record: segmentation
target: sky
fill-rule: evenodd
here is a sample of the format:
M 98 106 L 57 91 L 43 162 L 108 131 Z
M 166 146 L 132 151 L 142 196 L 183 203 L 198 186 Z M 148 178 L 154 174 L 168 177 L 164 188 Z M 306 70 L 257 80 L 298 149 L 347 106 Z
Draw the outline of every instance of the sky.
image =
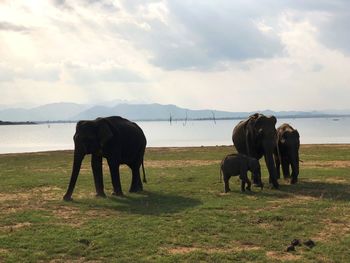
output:
M 350 109 L 350 0 L 214 0 L 153 0 L 149 1 L 133 0 L 22 0 L 0 0 L 0 107 L 26 107 L 57 102 L 69 102 L 94 104 L 114 100 L 124 100 L 148 103 L 172 104 L 193 109 L 211 109 L 232 111 L 277 110 L 305 110 Z

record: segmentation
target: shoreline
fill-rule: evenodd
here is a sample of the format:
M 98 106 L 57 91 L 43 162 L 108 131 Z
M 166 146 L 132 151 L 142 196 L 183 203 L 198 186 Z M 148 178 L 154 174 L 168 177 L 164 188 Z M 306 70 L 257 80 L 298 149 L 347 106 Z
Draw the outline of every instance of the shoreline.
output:
M 146 147 L 146 151 L 148 150 L 152 151 L 163 150 L 176 150 L 183 149 L 181 150 L 189 149 L 218 148 L 226 148 L 233 147 L 233 145 L 217 145 L 215 146 L 156 146 Z M 58 153 L 67 153 L 72 152 L 75 150 L 73 149 L 64 149 L 60 150 L 55 150 L 33 151 L 24 152 L 4 153 L 0 153 L 0 156 L 21 155 L 41 154 Z M 350 142 L 348 143 L 328 143 L 304 144 L 300 144 L 301 149 L 302 148 L 307 148 L 320 146 L 325 147 L 349 147 L 350 149 Z

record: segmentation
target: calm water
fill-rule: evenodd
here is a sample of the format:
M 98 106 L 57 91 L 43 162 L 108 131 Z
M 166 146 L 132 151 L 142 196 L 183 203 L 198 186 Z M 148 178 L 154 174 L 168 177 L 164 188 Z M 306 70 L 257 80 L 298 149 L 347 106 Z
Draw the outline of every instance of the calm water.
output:
M 173 122 L 171 126 L 169 122 L 138 122 L 146 135 L 149 147 L 170 146 L 201 146 L 232 145 L 231 136 L 233 128 L 240 120 L 220 120 L 215 123 L 212 121 L 189 121 L 185 124 L 183 121 Z M 32 152 L 54 150 L 73 149 L 74 146 L 72 138 L 75 131 L 75 124 L 50 124 L 30 125 L 8 126 L 0 126 L 0 153 Z M 280 119 L 277 124 L 276 127 L 285 122 L 290 123 L 293 127 L 297 128 L 301 136 L 301 143 L 306 144 L 329 143 L 350 143 L 350 117 L 346 117 L 337 119 L 329 118 L 289 119 Z

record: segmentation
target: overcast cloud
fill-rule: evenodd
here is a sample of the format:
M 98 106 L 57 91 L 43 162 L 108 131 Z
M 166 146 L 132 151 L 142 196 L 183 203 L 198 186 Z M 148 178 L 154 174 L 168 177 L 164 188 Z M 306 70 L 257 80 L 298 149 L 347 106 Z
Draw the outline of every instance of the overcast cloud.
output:
M 63 101 L 86 103 L 115 99 L 176 104 L 180 106 L 192 108 L 208 108 L 235 111 L 245 111 L 269 109 L 278 110 L 349 109 L 350 88 L 350 35 L 348 29 L 350 22 L 350 2 L 343 0 L 286 1 L 258 0 L 231 1 L 181 0 L 166 1 L 158 0 L 149 1 L 131 0 L 84 0 L 18 1 L 0 1 L 0 105 L 35 105 Z

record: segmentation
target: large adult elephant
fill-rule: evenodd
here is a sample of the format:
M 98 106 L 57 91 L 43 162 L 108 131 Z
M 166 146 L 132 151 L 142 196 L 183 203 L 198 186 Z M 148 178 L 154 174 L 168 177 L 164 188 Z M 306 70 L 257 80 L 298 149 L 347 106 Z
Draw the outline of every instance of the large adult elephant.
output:
M 238 152 L 255 158 L 259 160 L 263 155 L 269 172 L 269 180 L 272 184 L 274 188 L 278 188 L 279 186 L 277 179 L 276 167 L 273 154 L 276 146 L 276 130 L 275 126 L 277 119 L 273 116 L 264 116 L 266 115 L 255 113 L 257 114 L 252 115 L 246 120 L 242 121 L 236 125 L 233 131 L 232 138 L 234 144 Z
M 146 138 L 141 128 L 135 123 L 118 116 L 112 116 L 114 117 L 100 118 L 93 120 L 79 121 L 76 126 L 76 131 L 73 138 L 75 146 L 73 167 L 70 182 L 66 193 L 62 199 L 68 201 L 72 200 L 72 195 L 84 156 L 88 154 L 92 155 L 91 160 L 91 164 L 97 196 L 105 197 L 103 181 L 102 164 L 102 157 L 106 158 L 109 166 L 113 188 L 113 195 L 123 196 L 120 179 L 119 170 L 119 165 L 124 164 L 128 165 L 132 171 L 132 180 L 129 192 L 137 192 L 143 190 L 143 187 L 140 176 L 140 167 L 142 164 L 144 182 L 146 182 L 144 167 L 143 162 L 146 144 Z
M 282 169 L 283 175 L 285 179 L 291 177 L 291 184 L 295 184 L 298 180 L 299 170 L 299 158 L 300 136 L 297 130 L 290 125 L 285 123 L 277 128 L 277 146 L 275 152 L 275 156 L 277 172 L 277 177 L 280 178 L 280 166 L 282 163 Z M 290 174 L 289 166 L 292 170 L 291 175 Z

